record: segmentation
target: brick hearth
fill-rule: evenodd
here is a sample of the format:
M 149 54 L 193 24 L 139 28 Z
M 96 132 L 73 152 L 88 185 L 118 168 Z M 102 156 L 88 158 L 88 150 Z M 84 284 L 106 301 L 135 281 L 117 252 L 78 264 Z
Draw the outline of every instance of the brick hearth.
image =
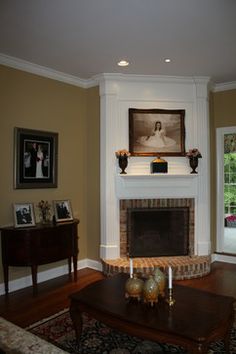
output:
M 139 273 L 144 277 L 153 272 L 154 267 L 159 267 L 166 275 L 168 271 L 168 266 L 171 266 L 173 271 L 173 277 L 175 280 L 179 280 L 196 278 L 204 276 L 210 273 L 211 267 L 211 256 L 178 256 L 178 257 L 138 258 L 133 258 L 133 268 L 135 273 Z M 129 273 L 130 271 L 129 264 L 129 258 L 120 258 L 112 260 L 104 259 L 102 261 L 104 275 L 110 276 L 120 272 Z

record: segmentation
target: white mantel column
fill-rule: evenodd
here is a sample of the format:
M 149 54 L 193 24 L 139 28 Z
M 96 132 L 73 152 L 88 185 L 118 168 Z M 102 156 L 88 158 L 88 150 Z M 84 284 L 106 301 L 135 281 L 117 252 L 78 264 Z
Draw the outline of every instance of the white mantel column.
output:
M 100 130 L 100 158 L 101 162 L 100 165 L 101 171 L 100 175 L 101 179 L 101 193 L 100 197 L 101 219 L 101 232 L 100 255 L 101 258 L 110 259 L 119 258 L 120 253 L 119 240 L 119 231 L 118 220 L 119 218 L 117 205 L 118 201 L 116 197 L 114 176 L 115 174 L 115 160 L 116 142 L 112 133 L 114 130 L 118 132 L 118 127 L 115 126 L 118 124 L 117 114 L 118 116 L 117 88 L 114 83 L 106 80 L 100 82 L 101 121 Z
M 195 78 L 196 110 L 196 118 L 197 116 L 196 125 L 196 146 L 193 146 L 199 149 L 202 154 L 202 159 L 199 160 L 198 191 L 197 202 L 198 206 L 195 217 L 196 230 L 195 230 L 198 237 L 196 246 L 198 256 L 203 255 L 210 254 L 211 249 L 210 234 L 210 175 L 209 152 L 209 122 L 208 99 L 208 87 L 205 79 Z

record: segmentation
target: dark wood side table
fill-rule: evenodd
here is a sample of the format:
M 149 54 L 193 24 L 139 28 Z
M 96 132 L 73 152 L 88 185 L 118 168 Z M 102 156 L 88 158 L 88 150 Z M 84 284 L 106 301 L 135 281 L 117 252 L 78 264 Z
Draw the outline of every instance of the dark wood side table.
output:
M 0 228 L 1 232 L 2 254 L 2 260 L 4 276 L 5 290 L 6 294 L 8 294 L 9 266 L 31 266 L 33 289 L 34 293 L 37 293 L 37 269 L 38 265 L 47 264 L 68 258 L 69 274 L 71 274 L 71 260 L 73 260 L 74 280 L 77 281 L 77 259 L 79 250 L 78 247 L 78 239 L 77 226 L 80 221 L 76 219 L 65 223 L 52 224 L 38 224 L 33 227 L 20 228 L 8 227 Z

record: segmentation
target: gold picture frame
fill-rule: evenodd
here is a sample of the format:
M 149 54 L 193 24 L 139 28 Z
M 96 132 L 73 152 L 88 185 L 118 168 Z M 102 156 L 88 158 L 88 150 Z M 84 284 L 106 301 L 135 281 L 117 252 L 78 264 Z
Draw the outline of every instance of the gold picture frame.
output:
M 180 109 L 176 110 L 158 109 L 143 109 L 129 108 L 129 150 L 132 156 L 185 156 L 185 126 L 184 122 L 185 116 L 185 110 Z

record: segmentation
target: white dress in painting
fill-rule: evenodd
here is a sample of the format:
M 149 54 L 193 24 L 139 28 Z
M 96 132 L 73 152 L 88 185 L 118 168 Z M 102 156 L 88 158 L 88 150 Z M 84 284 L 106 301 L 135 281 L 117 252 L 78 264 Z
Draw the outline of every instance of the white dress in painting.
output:
M 176 141 L 166 136 L 165 137 L 165 133 L 164 129 L 160 129 L 162 130 L 157 130 L 153 132 L 153 135 L 149 136 L 143 136 L 138 139 L 138 143 L 142 144 L 140 145 L 156 148 L 161 148 L 168 147 L 172 146 L 176 144 Z
M 37 152 L 37 157 L 36 172 L 36 178 L 43 178 L 42 166 L 43 158 L 43 153 L 41 149 L 40 148 Z

